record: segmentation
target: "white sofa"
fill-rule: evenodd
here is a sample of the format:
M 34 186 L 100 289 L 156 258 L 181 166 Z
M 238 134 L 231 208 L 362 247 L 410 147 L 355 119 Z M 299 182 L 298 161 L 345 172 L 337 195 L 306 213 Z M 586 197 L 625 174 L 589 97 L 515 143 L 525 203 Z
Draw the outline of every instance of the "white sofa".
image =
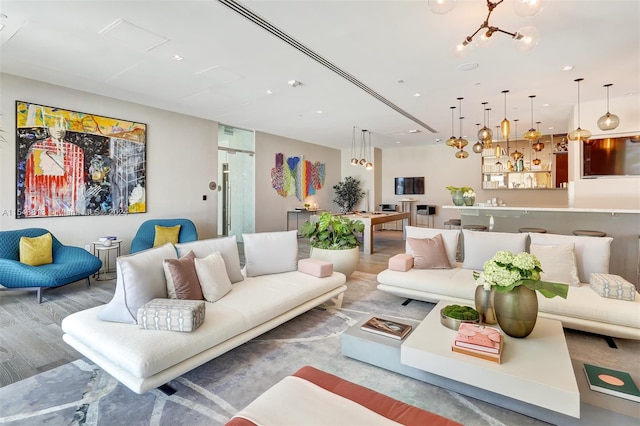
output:
M 114 300 L 107 304 L 72 314 L 62 320 L 63 338 L 66 342 L 137 394 L 164 384 L 188 371 L 205 363 L 263 333 L 329 300 L 339 306 L 346 287 L 346 276 L 335 271 L 331 276 L 320 278 L 297 271 L 297 242 L 294 230 L 295 249 L 290 242 L 286 253 L 270 239 L 290 233 L 262 233 L 269 238 L 248 247 L 249 237 L 245 237 L 246 273 L 241 275 L 235 237 L 198 241 L 176 245 L 178 251 L 170 244 L 131 255 L 119 257 L 117 263 L 118 281 Z M 167 297 L 165 281 L 158 285 L 164 278 L 162 260 L 183 255 L 192 250 L 199 259 L 215 251 L 221 252 L 229 277 L 233 277 L 231 291 L 213 303 L 206 302 L 205 322 L 192 332 L 146 330 L 135 324 L 136 306 L 129 306 L 134 298 L 139 304 L 157 297 Z M 131 291 L 130 285 L 156 287 L 156 295 L 149 292 L 142 296 Z M 111 322 L 98 317 L 111 315 Z M 285 272 L 275 272 L 277 268 L 289 270 Z M 128 298 L 123 296 L 128 292 L 132 295 Z
M 527 234 L 463 231 L 464 263 L 456 263 L 456 249 L 461 231 L 411 227 L 407 227 L 407 238 L 431 238 L 441 233 L 450 262 L 457 267 L 450 269 L 412 269 L 403 272 L 387 269 L 378 274 L 378 289 L 403 297 L 432 302 L 443 300 L 473 306 L 476 285 L 472 271 L 482 271 L 482 264 L 500 250 L 509 250 L 515 253 L 528 250 L 530 245 L 555 246 L 567 243 L 573 243 L 579 286 L 569 286 L 567 299 L 556 297 L 548 299 L 538 293 L 539 316 L 561 321 L 564 327 L 615 337 L 640 340 L 640 296 L 633 301 L 619 300 L 602 297 L 588 285 L 591 272 L 608 274 L 611 238 L 584 237 L 549 234 Z M 558 266 L 547 264 L 547 268 L 552 269 Z M 407 254 L 412 254 L 407 242 Z

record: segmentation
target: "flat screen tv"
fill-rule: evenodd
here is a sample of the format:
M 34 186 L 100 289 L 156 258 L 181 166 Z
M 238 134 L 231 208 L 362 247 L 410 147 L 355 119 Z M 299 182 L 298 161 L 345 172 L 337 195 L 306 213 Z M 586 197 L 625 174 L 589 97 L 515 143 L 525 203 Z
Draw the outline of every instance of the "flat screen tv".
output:
M 424 177 L 395 177 L 395 195 L 401 195 L 424 194 L 425 192 Z
M 592 178 L 610 176 L 640 176 L 640 136 L 634 137 L 624 137 L 600 139 L 594 139 L 584 144 L 582 148 L 583 164 L 583 178 Z

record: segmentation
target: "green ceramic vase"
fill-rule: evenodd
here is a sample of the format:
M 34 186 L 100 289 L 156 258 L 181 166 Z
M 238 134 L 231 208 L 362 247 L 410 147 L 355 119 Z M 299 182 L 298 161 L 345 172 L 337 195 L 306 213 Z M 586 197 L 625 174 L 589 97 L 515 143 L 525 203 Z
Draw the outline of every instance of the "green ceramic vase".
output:
M 452 194 L 452 200 L 453 204 L 457 206 L 462 206 L 464 203 L 463 191 L 457 191 Z
M 525 338 L 533 331 L 537 319 L 538 309 L 538 302 L 536 292 L 522 285 L 516 287 L 511 291 L 506 293 L 494 292 L 494 304 L 496 317 L 498 324 L 505 334 L 517 338 Z

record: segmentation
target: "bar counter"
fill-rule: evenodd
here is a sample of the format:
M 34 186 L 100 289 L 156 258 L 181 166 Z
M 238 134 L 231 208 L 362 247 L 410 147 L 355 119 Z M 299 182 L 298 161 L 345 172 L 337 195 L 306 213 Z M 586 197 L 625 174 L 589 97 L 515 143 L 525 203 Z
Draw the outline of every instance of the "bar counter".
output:
M 462 225 L 486 225 L 488 231 L 501 232 L 518 232 L 519 228 L 528 227 L 533 227 L 546 229 L 548 233 L 570 235 L 575 230 L 593 230 L 606 232 L 608 236 L 613 238 L 611 249 L 610 273 L 619 275 L 639 287 L 640 277 L 640 210 L 630 209 L 598 208 L 529 207 L 495 206 L 456 206 L 446 205 L 442 209 L 454 209 L 459 211 Z

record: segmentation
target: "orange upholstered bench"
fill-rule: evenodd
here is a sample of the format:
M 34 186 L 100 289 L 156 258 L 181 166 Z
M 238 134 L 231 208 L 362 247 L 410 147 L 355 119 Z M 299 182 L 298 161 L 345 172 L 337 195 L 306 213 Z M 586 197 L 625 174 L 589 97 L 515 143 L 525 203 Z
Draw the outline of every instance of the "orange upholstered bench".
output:
M 265 392 L 229 421 L 226 426 L 254 426 L 258 424 L 305 424 L 305 419 L 313 419 L 314 424 L 384 424 L 391 421 L 406 425 L 423 425 L 452 426 L 461 424 L 444 417 L 402 402 L 362 386 L 306 365 L 292 375 L 284 379 Z

